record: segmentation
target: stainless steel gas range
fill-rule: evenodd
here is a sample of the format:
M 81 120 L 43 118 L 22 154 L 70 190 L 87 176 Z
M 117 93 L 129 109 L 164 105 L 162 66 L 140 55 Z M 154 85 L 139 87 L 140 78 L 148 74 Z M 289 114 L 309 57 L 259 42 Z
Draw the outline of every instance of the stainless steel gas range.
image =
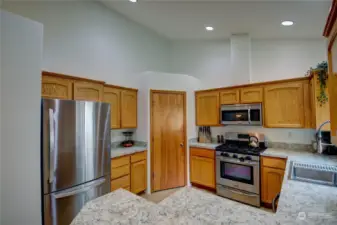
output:
M 266 149 L 265 139 L 263 134 L 255 133 L 239 133 L 229 132 L 225 134 L 226 141 L 225 144 L 221 145 L 216 148 L 216 191 L 218 195 L 242 202 L 259 207 L 260 205 L 260 153 Z

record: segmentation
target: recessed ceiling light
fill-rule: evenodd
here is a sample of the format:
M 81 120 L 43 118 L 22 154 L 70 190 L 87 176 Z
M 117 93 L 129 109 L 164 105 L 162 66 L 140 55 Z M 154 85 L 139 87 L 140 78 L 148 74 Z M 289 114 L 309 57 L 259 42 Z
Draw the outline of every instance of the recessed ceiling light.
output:
M 136 3 L 138 1 L 136 0 L 128 0 L 131 2 Z
M 281 24 L 284 26 L 291 26 L 295 23 L 292 21 L 283 21 Z
M 208 31 L 213 31 L 215 29 L 211 26 L 207 26 L 204 28 Z

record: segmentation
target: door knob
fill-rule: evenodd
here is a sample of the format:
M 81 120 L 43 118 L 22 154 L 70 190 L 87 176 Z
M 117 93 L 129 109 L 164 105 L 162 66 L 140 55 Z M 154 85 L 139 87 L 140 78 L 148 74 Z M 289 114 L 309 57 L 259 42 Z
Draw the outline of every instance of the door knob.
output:
M 182 143 L 179 144 L 181 145 L 179 146 L 184 147 L 184 144 Z

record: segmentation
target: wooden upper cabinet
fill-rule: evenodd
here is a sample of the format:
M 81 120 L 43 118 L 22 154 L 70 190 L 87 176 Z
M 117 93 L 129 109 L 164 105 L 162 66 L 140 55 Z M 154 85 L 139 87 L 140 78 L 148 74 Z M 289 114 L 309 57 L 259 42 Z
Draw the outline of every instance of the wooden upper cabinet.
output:
M 272 128 L 302 128 L 305 126 L 304 111 L 303 88 L 303 82 L 289 82 L 287 83 L 271 85 L 267 85 L 264 89 L 264 110 L 265 126 Z
M 120 99 L 121 90 L 116 88 L 106 86 L 105 88 L 104 86 L 104 94 L 103 101 L 109 103 L 110 103 L 111 109 L 110 113 L 111 123 L 111 129 L 116 129 L 121 127 L 120 106 Z
M 137 126 L 137 91 L 133 90 L 122 90 L 121 93 L 121 128 L 136 128 Z
M 85 81 L 75 81 L 74 86 L 74 100 L 78 100 L 95 101 L 102 101 L 103 99 L 103 91 L 104 87 L 102 83 L 89 82 Z
M 196 100 L 196 124 L 199 126 L 214 126 L 219 124 L 220 109 L 219 106 L 219 92 L 217 91 L 211 91 L 207 92 L 198 92 L 195 94 Z
M 64 99 L 72 100 L 72 81 L 69 79 L 59 77 L 42 75 L 42 85 L 41 89 L 43 98 Z
M 329 74 L 328 83 L 329 101 L 330 117 L 331 125 L 330 123 L 331 137 L 331 142 L 337 146 L 337 87 L 337 46 L 336 42 L 337 32 L 337 0 L 333 0 L 329 15 L 327 19 L 323 35 L 328 39 L 328 50 L 327 48 L 328 56 L 328 70 Z
M 225 90 L 220 92 L 220 103 L 223 104 L 236 104 L 240 103 L 240 90 L 238 89 L 232 89 L 230 90 Z
M 241 101 L 239 102 L 244 103 L 259 103 L 263 101 L 263 88 L 261 87 L 248 87 L 246 88 L 242 88 L 240 91 L 240 95 Z

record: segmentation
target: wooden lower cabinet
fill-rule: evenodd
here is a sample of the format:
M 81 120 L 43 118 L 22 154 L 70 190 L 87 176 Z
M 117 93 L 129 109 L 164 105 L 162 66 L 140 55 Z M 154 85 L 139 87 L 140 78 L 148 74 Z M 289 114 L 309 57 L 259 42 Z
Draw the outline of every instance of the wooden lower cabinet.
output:
M 210 188 L 215 189 L 216 186 L 215 181 L 215 151 L 213 150 L 198 148 L 191 148 L 190 151 L 190 177 L 191 183 L 192 183 Z
M 131 168 L 131 192 L 135 193 L 139 193 L 144 191 L 146 190 L 147 182 L 147 178 L 146 180 L 147 174 L 147 165 L 146 160 L 143 160 L 138 162 L 132 163 Z
M 281 191 L 284 175 L 285 171 L 284 171 L 286 163 L 286 159 L 277 158 L 269 157 L 262 157 L 261 172 L 261 201 L 267 205 L 271 205 L 273 200 Z
M 137 194 L 146 190 L 147 186 L 147 170 L 146 151 L 143 152 L 135 153 L 131 155 L 121 156 L 123 157 L 113 158 L 111 161 L 111 191 L 121 188 L 123 188 Z

